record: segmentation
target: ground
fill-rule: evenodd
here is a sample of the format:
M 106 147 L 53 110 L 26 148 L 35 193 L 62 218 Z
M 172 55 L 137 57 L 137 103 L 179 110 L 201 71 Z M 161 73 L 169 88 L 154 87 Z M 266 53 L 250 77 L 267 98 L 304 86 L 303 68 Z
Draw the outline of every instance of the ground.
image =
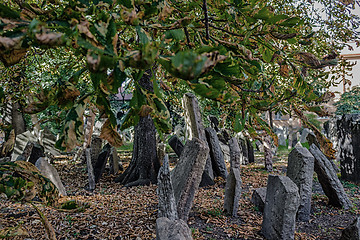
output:
M 155 223 L 157 215 L 157 206 L 156 185 L 142 187 L 124 188 L 120 185 L 113 182 L 115 176 L 106 174 L 97 186 L 95 192 L 90 192 L 84 189 L 87 179 L 85 165 L 67 160 L 56 161 L 54 165 L 58 170 L 69 196 L 60 198 L 61 202 L 72 199 L 90 205 L 82 212 L 60 211 L 50 207 L 46 207 L 39 203 L 37 205 L 43 211 L 54 228 L 58 239 L 155 239 Z M 258 212 L 251 202 L 251 195 L 254 188 L 265 187 L 268 174 L 264 169 L 261 155 L 257 155 L 255 164 L 243 166 L 241 171 L 243 184 L 242 196 L 237 217 L 225 216 L 222 211 L 225 181 L 221 178 L 216 180 L 216 185 L 208 188 L 202 188 L 198 191 L 188 223 L 192 231 L 194 239 L 263 239 L 261 232 L 262 214 Z M 345 189 L 353 203 L 355 207 L 347 211 L 328 206 L 326 197 L 323 193 L 315 175 L 312 202 L 311 220 L 307 223 L 297 223 L 295 235 L 296 239 L 339 239 L 342 230 L 349 225 L 360 212 L 358 209 L 360 201 L 360 187 L 350 183 L 344 183 Z M 4 198 L 0 198 L 0 224 L 4 227 L 21 225 L 28 232 L 28 236 L 17 239 L 45 239 L 45 230 L 36 212 L 31 206 L 18 203 L 12 203 Z M 277 156 L 273 174 L 285 175 L 286 171 L 286 154 Z M 129 161 L 128 155 L 124 160 L 125 164 Z

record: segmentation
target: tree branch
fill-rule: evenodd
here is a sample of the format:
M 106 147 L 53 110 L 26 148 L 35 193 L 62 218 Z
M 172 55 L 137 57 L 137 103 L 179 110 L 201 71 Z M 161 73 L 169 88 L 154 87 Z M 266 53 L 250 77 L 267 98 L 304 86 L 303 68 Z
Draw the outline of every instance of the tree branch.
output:
M 246 36 L 242 35 L 228 31 L 228 30 L 218 27 L 210 23 L 208 23 L 209 26 L 213 28 L 224 32 L 229 34 L 230 35 L 236 36 L 239 37 L 244 37 Z
M 186 27 L 182 28 L 184 29 L 184 32 L 187 40 L 187 44 L 190 49 L 192 48 L 190 44 L 190 38 L 189 33 Z
M 209 40 L 209 20 L 208 15 L 207 4 L 206 0 L 203 0 L 203 7 L 205 19 L 205 25 L 206 35 L 206 39 Z

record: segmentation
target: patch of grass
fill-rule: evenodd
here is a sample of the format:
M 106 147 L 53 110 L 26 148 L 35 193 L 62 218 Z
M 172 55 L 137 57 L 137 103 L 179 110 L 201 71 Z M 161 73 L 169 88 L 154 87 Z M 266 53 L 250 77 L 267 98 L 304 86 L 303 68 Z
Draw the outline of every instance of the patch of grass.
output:
M 117 148 L 118 153 L 120 151 L 132 151 L 133 149 L 133 143 L 131 142 L 129 143 L 124 143 L 124 145 L 120 146 L 122 147 Z
M 222 215 L 222 209 L 218 208 L 214 208 L 212 209 L 207 211 L 207 214 L 214 217 L 217 217 Z

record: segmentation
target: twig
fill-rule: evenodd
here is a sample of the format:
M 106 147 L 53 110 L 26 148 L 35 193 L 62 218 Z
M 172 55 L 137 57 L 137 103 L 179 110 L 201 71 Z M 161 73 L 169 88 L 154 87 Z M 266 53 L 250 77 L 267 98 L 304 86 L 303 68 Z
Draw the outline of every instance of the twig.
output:
M 228 31 L 228 30 L 218 27 L 210 23 L 208 25 L 213 28 L 227 33 L 231 35 L 240 37 L 244 37 L 246 36 L 242 35 Z
M 208 15 L 207 4 L 206 0 L 203 0 L 203 7 L 205 19 L 205 25 L 206 35 L 206 39 L 209 40 L 209 20 Z
M 190 44 L 190 40 L 189 33 L 186 27 L 182 28 L 184 29 L 184 32 L 187 40 L 187 44 L 190 49 L 192 48 Z

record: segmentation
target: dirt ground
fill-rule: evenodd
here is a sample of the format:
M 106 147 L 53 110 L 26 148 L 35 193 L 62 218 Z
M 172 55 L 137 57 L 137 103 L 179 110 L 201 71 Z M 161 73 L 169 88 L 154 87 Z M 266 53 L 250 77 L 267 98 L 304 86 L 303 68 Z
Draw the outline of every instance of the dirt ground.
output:
M 84 189 L 88 180 L 85 165 L 77 162 L 62 160 L 56 161 L 54 165 L 58 170 L 68 193 L 68 197 L 61 197 L 60 202 L 72 199 L 90 205 L 82 212 L 60 211 L 50 207 L 45 207 L 40 203 L 36 204 L 48 218 L 55 230 L 58 239 L 156 239 L 155 224 L 157 213 L 157 205 L 156 186 L 125 188 L 113 182 L 115 176 L 106 173 L 97 186 L 94 192 L 90 192 Z M 241 173 L 243 185 L 241 199 L 237 217 L 230 217 L 223 214 L 224 188 L 225 180 L 218 178 L 214 186 L 199 189 L 188 222 L 193 234 L 193 239 L 263 239 L 261 232 L 262 214 L 258 212 L 251 202 L 251 196 L 253 189 L 266 186 L 267 177 L 269 173 L 264 170 L 261 154 L 256 159 L 256 163 L 242 167 Z M 314 184 L 312 200 L 311 220 L 307 223 L 297 223 L 295 235 L 296 239 L 339 239 L 344 228 L 351 224 L 355 217 L 359 215 L 360 193 L 359 186 L 349 183 L 343 183 L 346 191 L 354 205 L 352 209 L 345 211 L 327 205 L 327 200 L 314 174 Z M 0 225 L 4 227 L 21 225 L 26 233 L 27 237 L 16 237 L 20 239 L 46 239 L 45 229 L 33 207 L 27 204 L 13 203 L 1 196 L 0 201 Z M 271 174 L 286 175 L 286 155 L 281 155 L 275 158 L 274 170 Z M 126 158 L 124 166 L 130 159 Z

